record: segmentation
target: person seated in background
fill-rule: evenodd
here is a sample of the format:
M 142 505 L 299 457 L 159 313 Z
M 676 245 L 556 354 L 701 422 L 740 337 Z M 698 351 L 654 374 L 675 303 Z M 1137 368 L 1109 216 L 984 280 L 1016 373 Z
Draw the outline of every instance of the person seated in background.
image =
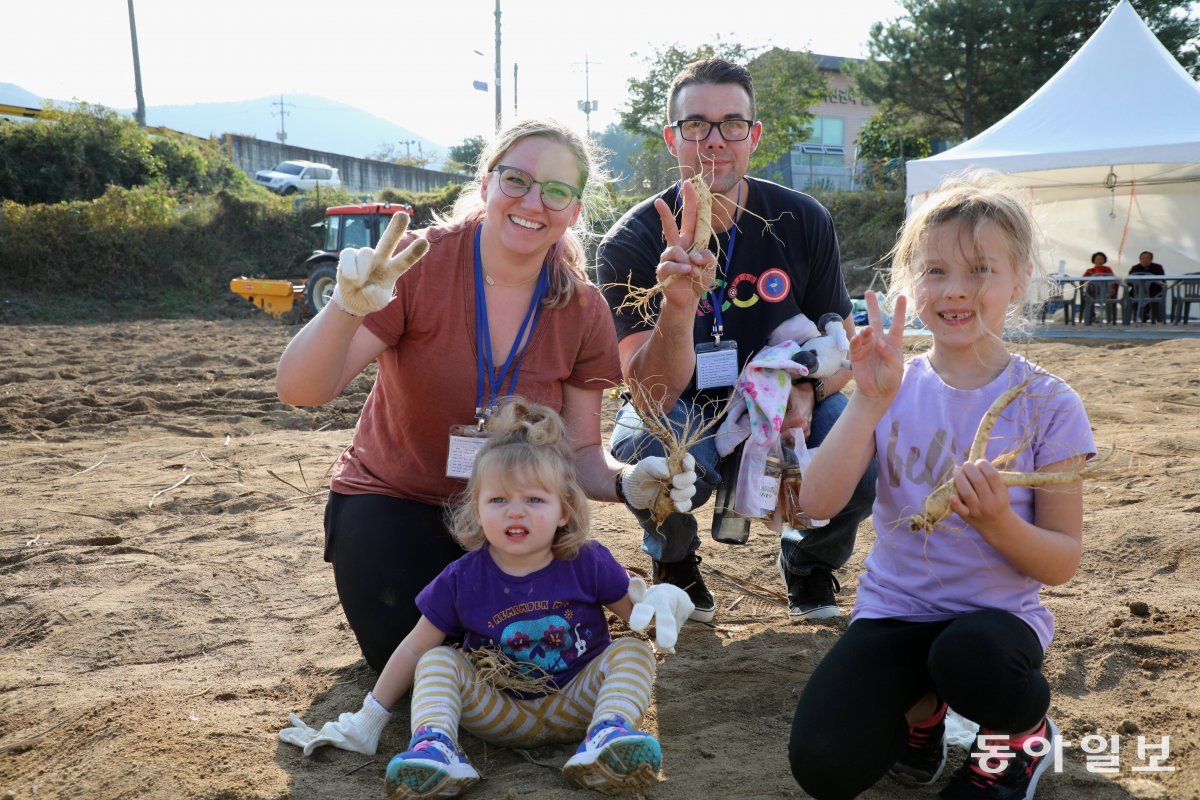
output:
M 1083 277 L 1116 277 L 1111 267 L 1107 265 L 1107 257 L 1105 253 L 1099 251 L 1094 253 L 1091 258 L 1092 266 L 1083 272 Z M 1116 282 L 1109 284 L 1109 298 L 1116 298 L 1118 293 L 1118 286 Z M 1088 294 L 1094 298 L 1100 290 L 1098 286 L 1090 283 L 1086 288 Z
M 1163 266 L 1153 261 L 1153 253 L 1149 251 L 1142 251 L 1139 256 L 1139 261 L 1129 271 L 1129 276 L 1148 274 L 1161 276 L 1165 274 Z M 1146 322 L 1148 317 L 1155 323 L 1163 323 L 1163 308 L 1158 305 L 1149 305 L 1142 308 L 1141 322 Z M 1161 296 L 1164 290 L 1164 283 L 1154 281 L 1149 283 L 1148 293 L 1151 298 Z

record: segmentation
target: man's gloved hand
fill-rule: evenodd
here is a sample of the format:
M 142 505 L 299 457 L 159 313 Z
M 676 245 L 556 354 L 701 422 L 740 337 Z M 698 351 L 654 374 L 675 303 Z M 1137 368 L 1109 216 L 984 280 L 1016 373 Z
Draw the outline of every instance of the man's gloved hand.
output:
M 630 580 L 629 595 L 635 604 L 629 620 L 630 627 L 636 631 L 644 631 L 652 620 L 655 625 L 655 643 L 661 649 L 673 654 L 679 631 L 695 607 L 683 589 L 670 584 L 656 584 L 648 589 L 643 578 L 635 577 Z
M 688 453 L 683 460 L 684 471 L 671 476 L 665 458 L 654 456 L 646 457 L 637 463 L 624 468 L 621 474 L 622 490 L 628 504 L 635 509 L 646 509 L 650 507 L 663 484 L 669 482 L 669 494 L 678 512 L 685 513 L 691 510 L 691 499 L 696 492 L 695 484 L 697 477 L 695 470 L 695 458 Z
M 288 715 L 293 726 L 279 731 L 279 738 L 283 741 L 302 748 L 305 756 L 311 755 L 314 750 L 325 745 L 332 745 L 340 749 L 370 755 L 375 755 L 380 734 L 392 715 L 369 694 L 365 696 L 361 710 L 353 713 L 343 712 L 336 721 L 326 722 L 319 731 L 309 726 L 294 713 Z
M 404 251 L 392 256 L 394 250 L 407 228 L 410 218 L 403 212 L 396 212 L 375 247 L 345 248 L 340 252 L 336 286 L 331 300 L 347 314 L 360 317 L 383 308 L 391 301 L 396 280 L 427 252 L 429 245 L 424 238 L 415 239 Z

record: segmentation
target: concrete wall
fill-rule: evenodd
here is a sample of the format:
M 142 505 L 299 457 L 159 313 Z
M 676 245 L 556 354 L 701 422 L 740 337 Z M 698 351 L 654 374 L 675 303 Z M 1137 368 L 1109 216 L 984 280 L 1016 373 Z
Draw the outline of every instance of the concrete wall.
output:
M 224 134 L 223 142 L 227 155 L 241 169 L 252 177 L 257 171 L 270 168 L 284 160 L 306 160 L 330 165 L 338 169 L 344 190 L 353 193 L 371 193 L 387 187 L 418 192 L 432 191 L 451 183 L 466 183 L 467 177 L 462 175 L 351 157 L 262 140 L 239 134 Z

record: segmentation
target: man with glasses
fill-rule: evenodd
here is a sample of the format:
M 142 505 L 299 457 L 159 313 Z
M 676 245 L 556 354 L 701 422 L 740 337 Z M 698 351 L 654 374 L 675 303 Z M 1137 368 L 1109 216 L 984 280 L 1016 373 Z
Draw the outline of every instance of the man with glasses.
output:
M 612 227 L 598 249 L 598 278 L 615 318 L 623 376 L 679 424 L 698 414 L 712 414 L 724 402 L 741 368 L 781 323 L 803 312 L 813 322 L 829 311 L 841 314 L 852 337 L 851 305 L 841 273 L 838 242 L 830 214 L 813 198 L 768 181 L 747 177 L 747 166 L 762 134 L 762 123 L 755 120 L 754 88 L 747 69 L 715 57 L 694 62 L 677 75 L 670 88 L 663 136 L 685 179 L 700 173 L 713 195 L 712 218 L 716 256 L 704 249 L 688 256 L 692 226 L 687 217 L 691 187 L 677 184 L 635 206 Z M 840 615 L 834 595 L 840 588 L 833 574 L 851 555 L 858 524 L 869 515 L 874 496 L 875 467 L 872 463 L 845 509 L 824 528 L 798 532 L 785 529 L 777 565 L 789 593 L 789 618 L 794 622 Z M 686 589 L 696 608 L 691 618 L 708 622 L 715 615 L 715 601 L 700 572 L 698 524 L 692 513 L 674 513 L 657 525 L 645 510 L 633 510 L 643 528 L 643 549 L 654 559 L 654 582 L 668 582 Z M 819 445 L 848 402 L 840 392 L 851 376 L 846 369 L 822 381 L 801 381 L 792 387 L 784 429 L 803 429 L 809 448 Z M 644 432 L 634 408 L 628 403 L 620 410 L 609 447 L 614 456 L 628 462 L 663 453 L 657 441 Z M 719 458 L 713 438 L 692 447 L 698 478 L 693 508 L 704 503 L 720 481 Z M 653 325 L 623 306 L 630 287 L 647 288 L 676 275 L 664 289 Z

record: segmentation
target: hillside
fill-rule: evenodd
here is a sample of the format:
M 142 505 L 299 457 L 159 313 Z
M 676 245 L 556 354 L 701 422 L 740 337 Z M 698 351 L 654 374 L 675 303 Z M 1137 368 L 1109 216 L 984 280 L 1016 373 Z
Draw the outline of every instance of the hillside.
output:
M 288 144 L 361 158 L 387 143 L 410 142 L 412 153 L 432 154 L 440 164 L 445 151 L 444 146 L 396 123 L 328 98 L 303 94 L 289 94 L 282 97 L 287 114 L 284 121 Z M 148 105 L 146 113 L 148 125 L 166 127 L 203 137 L 228 133 L 246 134 L 267 141 L 275 141 L 279 126 L 279 95 L 237 102 L 178 105 Z M 0 103 L 39 108 L 45 100 L 15 84 L 0 82 Z M 132 115 L 134 109 L 117 109 Z

